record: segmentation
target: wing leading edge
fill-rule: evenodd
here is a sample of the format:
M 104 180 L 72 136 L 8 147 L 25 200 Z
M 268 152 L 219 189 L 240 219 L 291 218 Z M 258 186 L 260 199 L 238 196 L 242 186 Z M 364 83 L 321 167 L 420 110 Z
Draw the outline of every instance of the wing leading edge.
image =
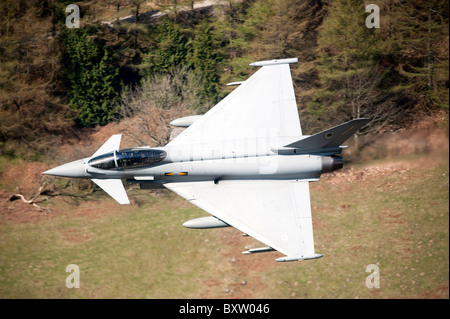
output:
M 297 62 L 297 59 L 287 59 L 283 60 L 261 61 L 253 66 L 263 66 L 255 73 L 210 110 L 191 125 L 166 146 L 169 147 L 200 144 L 219 145 L 225 140 L 233 140 L 239 138 L 255 139 L 264 138 L 269 134 L 281 139 L 288 137 L 298 137 L 302 134 L 289 64 Z
M 166 183 L 164 186 L 221 220 L 286 255 L 276 261 L 304 260 L 322 257 L 314 252 L 314 245 L 309 186 L 309 182 L 305 181 L 289 180 L 224 180 L 217 184 L 212 181 L 173 183 Z

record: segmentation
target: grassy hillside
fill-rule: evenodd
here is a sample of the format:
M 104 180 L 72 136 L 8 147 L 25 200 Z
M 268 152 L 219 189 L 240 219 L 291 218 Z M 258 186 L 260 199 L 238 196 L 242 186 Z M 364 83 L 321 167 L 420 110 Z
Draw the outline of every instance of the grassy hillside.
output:
M 449 197 L 448 184 L 449 166 L 448 151 L 441 154 L 425 154 L 349 165 L 341 171 L 323 176 L 319 182 L 311 184 L 312 204 L 316 251 L 325 254 L 323 258 L 306 262 L 278 263 L 273 260 L 281 255 L 277 252 L 248 256 L 240 253 L 249 247 L 257 247 L 261 244 L 233 229 L 205 230 L 188 230 L 181 226 L 182 222 L 207 214 L 169 191 L 131 190 L 132 206 L 120 206 L 98 190 L 77 203 L 63 196 L 51 200 L 45 205 L 52 208 L 52 212 L 41 212 L 19 201 L 6 203 L 4 199 L 8 193 L 3 190 L 0 227 L 0 298 L 449 298 L 449 248 Z M 66 267 L 71 263 L 80 267 L 80 289 L 69 289 L 65 287 Z M 366 265 L 377 264 L 380 271 L 380 289 L 367 289 L 366 284 Z

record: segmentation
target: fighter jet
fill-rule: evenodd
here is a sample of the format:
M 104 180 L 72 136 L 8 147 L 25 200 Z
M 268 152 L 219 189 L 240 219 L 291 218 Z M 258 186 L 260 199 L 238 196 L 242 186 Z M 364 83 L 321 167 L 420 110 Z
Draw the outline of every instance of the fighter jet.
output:
M 262 67 L 245 81 L 230 83 L 238 86 L 221 101 L 202 116 L 192 116 L 174 120 L 172 125 L 188 127 L 164 147 L 141 147 L 120 149 L 121 134 L 114 135 L 91 156 L 62 165 L 44 172 L 48 175 L 90 179 L 121 204 L 130 204 L 121 179 L 140 184 L 141 189 L 166 187 L 212 215 L 188 221 L 183 226 L 195 229 L 226 227 L 232 226 L 268 246 L 246 250 L 243 254 L 252 254 L 276 250 L 284 255 L 275 260 L 281 262 L 314 259 L 324 256 L 315 252 L 314 244 L 309 182 L 318 181 L 322 173 L 330 172 L 343 167 L 342 143 L 370 121 L 369 119 L 355 119 L 313 135 L 303 135 L 300 123 L 289 64 L 299 62 L 295 58 L 254 62 L 249 66 Z

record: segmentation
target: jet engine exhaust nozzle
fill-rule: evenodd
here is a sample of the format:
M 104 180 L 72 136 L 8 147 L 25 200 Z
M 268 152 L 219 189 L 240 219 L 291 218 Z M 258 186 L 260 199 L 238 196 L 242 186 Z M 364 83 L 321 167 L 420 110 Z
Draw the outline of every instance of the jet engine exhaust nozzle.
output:
M 342 168 L 343 166 L 343 158 L 340 156 L 330 156 L 326 157 L 322 157 L 322 173 L 328 173 Z

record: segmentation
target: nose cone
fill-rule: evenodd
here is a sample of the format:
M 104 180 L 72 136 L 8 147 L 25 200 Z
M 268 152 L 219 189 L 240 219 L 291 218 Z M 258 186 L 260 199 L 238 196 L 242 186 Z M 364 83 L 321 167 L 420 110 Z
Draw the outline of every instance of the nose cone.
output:
M 85 177 L 85 167 L 84 160 L 82 159 L 80 160 L 74 161 L 54 168 L 43 172 L 43 174 L 56 176 L 65 177 L 81 178 Z

